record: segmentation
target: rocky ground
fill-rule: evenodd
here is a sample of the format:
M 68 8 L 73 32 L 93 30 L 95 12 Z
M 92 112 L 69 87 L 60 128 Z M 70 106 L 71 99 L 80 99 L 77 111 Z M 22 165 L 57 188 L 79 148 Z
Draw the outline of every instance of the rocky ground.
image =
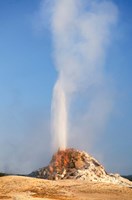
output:
M 34 177 L 47 179 L 52 180 L 72 179 L 81 180 L 85 180 L 93 182 L 97 182 L 110 183 L 127 186 L 132 186 L 132 182 L 131 182 L 117 174 L 108 174 L 102 165 L 94 158 L 88 154 L 86 152 L 77 150 L 72 148 L 68 148 L 70 149 L 62 150 L 58 150 L 58 152 L 54 154 L 51 160 L 51 161 L 47 167 L 44 167 L 31 173 L 29 176 Z
M 0 177 L 0 199 L 7 200 L 43 200 L 41 199 L 48 200 L 131 200 L 132 198 L 132 191 L 131 187 L 127 187 L 115 184 L 105 183 L 90 182 L 85 180 L 56 180 L 58 181 L 39 179 L 26 177 L 14 176 L 6 176 L 4 177 Z

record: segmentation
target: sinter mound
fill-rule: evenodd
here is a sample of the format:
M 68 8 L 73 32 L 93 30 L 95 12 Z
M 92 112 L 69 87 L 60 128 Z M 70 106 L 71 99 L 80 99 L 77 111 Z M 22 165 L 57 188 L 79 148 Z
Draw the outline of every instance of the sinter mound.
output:
M 48 166 L 40 169 L 31 173 L 30 176 L 34 177 L 47 179 L 51 180 L 66 179 L 76 179 L 92 181 L 99 182 L 103 182 L 110 183 L 119 184 L 127 186 L 132 186 L 132 182 L 128 181 L 127 179 L 123 178 L 118 174 L 108 174 L 105 170 L 103 166 L 95 159 L 91 156 L 86 153 L 87 152 L 77 150 L 70 148 L 71 149 L 62 150 L 58 150 L 58 152 L 54 154 L 51 161 Z

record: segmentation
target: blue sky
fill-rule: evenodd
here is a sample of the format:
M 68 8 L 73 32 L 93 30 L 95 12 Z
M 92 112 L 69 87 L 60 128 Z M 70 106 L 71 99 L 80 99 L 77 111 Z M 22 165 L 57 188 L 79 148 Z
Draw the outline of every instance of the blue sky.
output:
M 50 146 L 50 136 L 49 132 L 50 110 L 52 91 L 56 78 L 56 72 L 54 66 L 52 40 L 50 30 L 46 28 L 40 31 L 36 29 L 36 16 L 40 6 L 41 0 L 1 0 L 0 3 L 0 134 L 1 138 L 0 143 L 1 150 L 0 157 L 0 171 L 12 171 L 29 172 L 38 167 L 45 165 L 49 160 L 51 155 Z M 115 101 L 114 112 L 112 113 L 103 135 L 97 138 L 93 148 L 90 153 L 96 156 L 96 158 L 102 161 L 108 171 L 117 172 L 124 174 L 132 174 L 132 162 L 131 158 L 132 152 L 131 144 L 132 138 L 132 108 L 131 104 L 132 100 L 132 80 L 131 76 L 132 72 L 132 41 L 131 37 L 132 33 L 132 0 L 113 0 L 118 7 L 119 11 L 118 27 L 115 32 L 113 42 L 108 51 L 105 64 L 106 73 L 111 77 L 114 89 Z

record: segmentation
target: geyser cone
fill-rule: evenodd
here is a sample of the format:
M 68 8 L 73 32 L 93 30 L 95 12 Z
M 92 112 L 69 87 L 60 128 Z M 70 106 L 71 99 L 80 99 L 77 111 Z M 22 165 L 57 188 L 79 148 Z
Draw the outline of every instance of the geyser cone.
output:
M 64 179 L 77 179 L 90 181 L 97 182 L 102 182 L 118 184 L 129 186 L 132 186 L 131 182 L 123 178 L 118 174 L 109 174 L 106 172 L 104 167 L 94 158 L 88 154 L 86 152 L 77 150 L 72 148 L 68 148 L 70 149 L 61 150 L 59 149 L 53 156 L 48 166 L 31 173 L 30 176 L 47 179 L 53 180 Z

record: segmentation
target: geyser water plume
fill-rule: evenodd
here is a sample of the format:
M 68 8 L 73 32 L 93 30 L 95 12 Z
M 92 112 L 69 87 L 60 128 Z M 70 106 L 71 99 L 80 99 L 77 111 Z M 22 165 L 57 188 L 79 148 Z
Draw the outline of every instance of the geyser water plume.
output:
M 67 144 L 66 145 L 67 139 L 67 111 L 68 113 L 66 97 L 65 92 L 59 79 L 54 86 L 53 96 L 52 109 L 51 107 L 52 113 L 52 129 L 55 136 L 55 140 L 53 145 L 56 144 L 58 148 L 65 149 Z
M 111 1 L 91 0 L 86 1 L 78 0 L 52 0 L 51 25 L 54 47 L 54 56 L 56 68 L 58 72 L 58 78 L 53 91 L 52 108 L 52 131 L 54 147 L 57 148 L 66 148 L 67 144 L 68 130 L 70 132 L 74 130 L 72 126 L 69 123 L 69 117 L 73 106 L 72 101 L 77 94 L 85 93 L 90 97 L 88 103 L 86 103 L 86 109 L 84 121 L 88 131 L 92 134 L 102 128 L 106 119 L 111 111 L 111 105 L 110 101 L 111 97 L 108 91 L 108 83 L 107 83 L 104 71 L 104 60 L 107 47 L 111 40 L 111 29 L 117 20 L 117 8 Z M 78 120 L 81 127 L 81 120 L 83 117 Z M 104 106 L 99 103 L 104 101 Z M 100 109 L 101 105 L 103 109 Z

